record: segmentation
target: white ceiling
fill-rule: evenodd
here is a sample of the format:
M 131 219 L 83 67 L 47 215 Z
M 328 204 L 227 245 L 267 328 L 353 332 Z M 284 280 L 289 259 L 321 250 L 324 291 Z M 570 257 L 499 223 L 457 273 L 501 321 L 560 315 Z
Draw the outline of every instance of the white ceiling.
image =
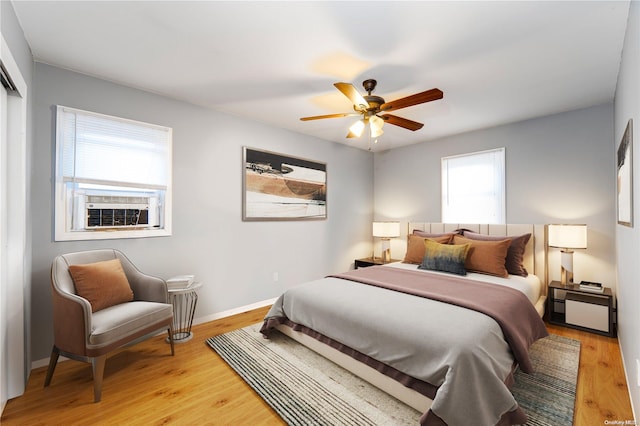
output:
M 335 81 L 351 82 L 364 94 L 361 82 L 369 77 L 379 81 L 375 94 L 389 101 L 436 87 L 444 91 L 444 99 L 395 111 L 395 115 L 426 123 L 422 129 L 415 132 L 387 124 L 375 150 L 386 149 L 430 140 L 454 134 L 613 101 L 627 19 L 629 1 L 507 2 L 408 1 L 326 2 L 116 1 L 12 1 L 35 60 L 316 137 L 368 149 L 368 139 L 344 139 L 354 117 L 301 122 L 299 117 L 353 111 L 350 101 L 332 86 Z

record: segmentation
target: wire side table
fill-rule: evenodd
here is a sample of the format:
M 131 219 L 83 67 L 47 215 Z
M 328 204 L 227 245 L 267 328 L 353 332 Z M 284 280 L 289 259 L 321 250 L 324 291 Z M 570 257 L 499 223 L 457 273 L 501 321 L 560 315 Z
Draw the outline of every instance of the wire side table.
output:
M 203 285 L 199 282 L 193 282 L 189 287 L 178 289 L 168 289 L 168 293 L 169 299 L 173 306 L 174 313 L 173 324 L 173 337 L 174 343 L 183 343 L 189 341 L 193 336 L 191 330 L 197 302 L 198 296 L 196 291 Z M 168 336 L 165 342 L 169 342 Z

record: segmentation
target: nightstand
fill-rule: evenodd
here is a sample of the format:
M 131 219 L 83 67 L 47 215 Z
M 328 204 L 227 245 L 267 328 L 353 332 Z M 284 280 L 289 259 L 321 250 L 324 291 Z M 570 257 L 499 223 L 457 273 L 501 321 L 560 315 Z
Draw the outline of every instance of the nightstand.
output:
M 358 269 L 360 267 L 367 267 L 377 265 L 383 265 L 387 263 L 396 262 L 400 261 L 398 260 L 400 259 L 391 259 L 390 262 L 384 262 L 382 258 L 374 257 L 369 257 L 367 258 L 356 259 L 355 262 L 355 269 Z
M 548 285 L 547 310 L 549 323 L 578 329 L 608 336 L 615 337 L 613 301 L 612 289 L 605 287 L 602 293 L 591 292 L 580 288 L 579 284 L 570 284 L 564 285 L 557 281 L 553 281 Z

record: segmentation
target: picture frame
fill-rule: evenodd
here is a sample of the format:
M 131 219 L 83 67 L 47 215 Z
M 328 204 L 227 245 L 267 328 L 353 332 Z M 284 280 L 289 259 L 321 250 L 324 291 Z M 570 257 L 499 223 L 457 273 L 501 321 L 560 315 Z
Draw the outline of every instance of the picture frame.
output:
M 275 152 L 243 147 L 242 212 L 243 221 L 323 220 L 327 218 L 327 167 L 326 163 Z
M 629 119 L 624 133 L 617 151 L 617 223 L 624 226 L 633 227 L 633 120 Z

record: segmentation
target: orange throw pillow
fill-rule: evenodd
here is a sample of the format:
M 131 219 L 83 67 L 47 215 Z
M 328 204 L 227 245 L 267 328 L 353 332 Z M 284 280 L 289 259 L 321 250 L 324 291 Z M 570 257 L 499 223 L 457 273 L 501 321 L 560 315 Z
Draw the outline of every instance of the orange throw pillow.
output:
M 451 241 L 452 234 L 448 234 L 437 237 L 424 238 L 424 236 L 414 235 L 409 235 L 407 242 L 407 250 L 403 263 L 421 264 L 425 255 L 425 246 L 424 241 L 427 239 L 443 244 L 447 244 Z
M 456 235 L 453 239 L 453 244 L 470 244 L 470 248 L 467 255 L 465 263 L 465 268 L 469 271 L 477 272 L 506 278 L 509 274 L 505 266 L 505 261 L 509 247 L 511 243 L 511 239 L 507 239 L 499 241 L 490 241 L 472 240 Z
M 133 301 L 133 293 L 119 259 L 110 260 L 87 264 L 70 265 L 69 270 L 73 280 L 78 295 L 88 300 L 91 305 L 93 312 L 121 303 Z

